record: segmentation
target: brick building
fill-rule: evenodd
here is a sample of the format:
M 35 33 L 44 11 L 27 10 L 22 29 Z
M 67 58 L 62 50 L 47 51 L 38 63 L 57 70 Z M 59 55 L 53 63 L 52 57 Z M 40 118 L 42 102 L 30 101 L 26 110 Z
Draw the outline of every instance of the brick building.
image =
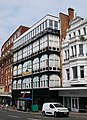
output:
M 12 70 L 13 56 L 13 50 L 12 52 L 13 48 L 13 41 L 21 35 L 30 28 L 24 26 L 21 26 L 8 38 L 7 42 L 6 40 L 2 46 L 1 50 L 0 65 L 0 102 L 1 102 L 3 98 L 5 102 L 7 99 L 6 98 L 11 96 L 11 89 L 12 75 Z
M 61 86 L 62 88 L 62 52 L 61 54 L 62 50 L 61 43 L 64 39 L 65 41 L 66 35 L 66 31 L 70 26 L 70 22 L 74 17 L 74 9 L 72 8 L 68 8 L 68 15 L 60 12 L 59 14 L 60 22 L 60 74 Z

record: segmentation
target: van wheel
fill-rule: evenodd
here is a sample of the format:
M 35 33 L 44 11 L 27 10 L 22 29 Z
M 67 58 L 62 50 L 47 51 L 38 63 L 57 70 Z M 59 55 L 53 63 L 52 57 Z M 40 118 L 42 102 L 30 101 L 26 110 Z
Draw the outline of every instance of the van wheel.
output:
M 57 117 L 57 112 L 54 112 L 54 116 Z
M 44 112 L 43 110 L 42 115 L 45 116 L 45 111 Z

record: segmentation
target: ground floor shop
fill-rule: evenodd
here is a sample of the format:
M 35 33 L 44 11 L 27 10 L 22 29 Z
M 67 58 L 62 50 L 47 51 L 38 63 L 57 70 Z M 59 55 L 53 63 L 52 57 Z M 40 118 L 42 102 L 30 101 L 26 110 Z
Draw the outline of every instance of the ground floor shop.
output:
M 3 93 L 1 94 L 0 95 L 0 104 L 4 104 L 8 103 L 8 105 L 11 105 L 12 103 L 12 99 L 11 95 L 8 95 Z
M 60 90 L 59 92 L 59 96 L 63 98 L 63 104 L 67 107 L 72 111 L 78 112 L 83 111 L 87 111 L 87 90 L 85 89 L 79 89 L 77 90 Z
M 58 101 L 62 102 L 64 100 L 60 99 L 63 97 L 58 98 L 59 94 L 58 91 L 51 91 L 47 88 L 45 89 L 33 89 L 33 96 L 32 95 L 32 90 L 26 89 L 28 90 L 13 90 L 12 93 L 12 105 L 13 105 L 17 106 L 19 98 L 26 98 L 24 99 L 28 101 L 28 99 L 31 99 L 31 101 L 28 102 L 31 104 L 32 104 L 32 97 L 33 97 L 33 104 L 37 104 L 38 105 L 38 109 L 42 109 L 42 106 L 44 102 L 52 102 L 50 101 L 54 102 L 52 101 L 58 102 Z M 22 102 L 20 103 L 24 103 L 25 109 L 26 108 L 25 104 L 26 105 L 28 104 L 26 102 Z

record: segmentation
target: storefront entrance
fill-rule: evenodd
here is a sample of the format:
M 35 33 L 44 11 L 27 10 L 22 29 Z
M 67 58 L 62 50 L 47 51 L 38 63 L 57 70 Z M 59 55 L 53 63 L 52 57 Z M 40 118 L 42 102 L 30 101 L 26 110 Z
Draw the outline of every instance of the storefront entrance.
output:
M 71 111 L 73 111 L 78 112 L 79 110 L 79 102 L 78 98 L 74 97 L 72 97 L 71 100 Z

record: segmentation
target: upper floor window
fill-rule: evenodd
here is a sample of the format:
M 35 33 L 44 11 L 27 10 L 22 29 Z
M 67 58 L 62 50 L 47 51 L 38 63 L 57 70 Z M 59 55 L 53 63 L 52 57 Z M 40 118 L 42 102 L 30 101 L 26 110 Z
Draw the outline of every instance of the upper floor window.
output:
M 79 55 L 83 55 L 83 44 L 79 44 Z
M 75 34 L 77 33 L 73 32 L 74 37 L 77 35 Z
M 72 66 L 73 74 L 73 79 L 76 78 L 77 78 L 77 66 L 73 67 Z
M 58 22 L 56 21 L 54 21 L 54 29 L 57 29 L 58 31 Z
M 49 27 L 52 28 L 53 28 L 53 21 L 51 20 L 49 20 Z
M 85 35 L 86 33 L 86 28 L 84 26 L 83 31 Z
M 74 45 L 75 55 L 75 57 L 77 53 L 76 46 L 77 45 Z
M 69 59 L 69 48 L 67 51 L 67 56 L 68 54 L 67 58 Z
M 69 38 L 71 38 L 71 34 L 69 34 Z
M 72 47 L 71 45 L 72 57 L 74 54 L 73 45 Z
M 66 69 L 67 79 L 68 80 L 69 80 L 70 72 L 69 74 L 69 69 Z
M 47 21 L 45 21 L 44 23 L 44 27 L 46 30 L 47 26 Z
M 84 66 L 80 66 L 80 74 L 81 78 L 84 78 Z
M 81 33 L 79 29 L 78 31 L 78 35 L 81 35 Z

